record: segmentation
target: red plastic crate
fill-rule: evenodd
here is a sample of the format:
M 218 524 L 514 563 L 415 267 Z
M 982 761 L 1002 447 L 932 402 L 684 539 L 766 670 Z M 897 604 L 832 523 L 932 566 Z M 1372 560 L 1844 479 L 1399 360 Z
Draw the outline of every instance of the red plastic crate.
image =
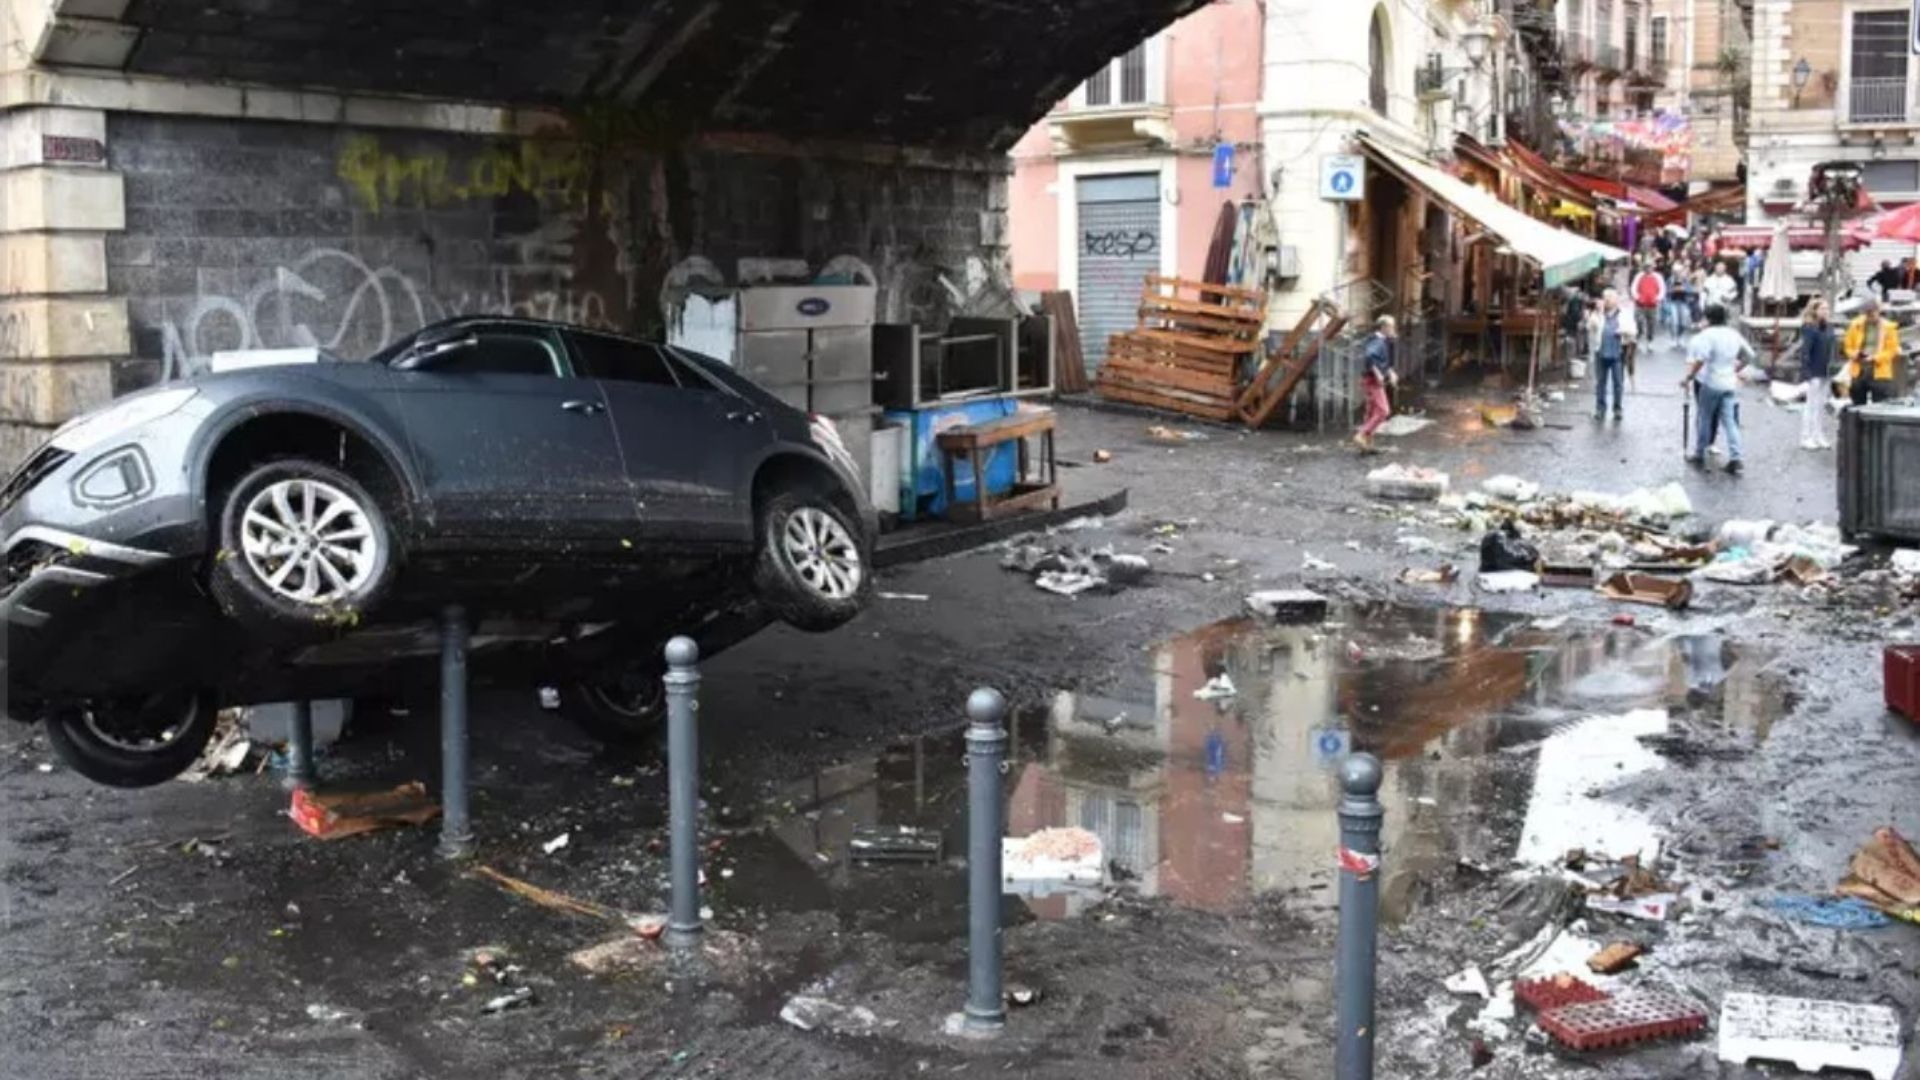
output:
M 1920 721 L 1920 645 L 1886 645 L 1883 654 L 1884 697 L 1888 708 L 1911 720 Z
M 1570 975 L 1564 975 L 1528 980 L 1515 980 L 1515 998 L 1538 1013 L 1568 1005 L 1587 1003 L 1607 1000 L 1612 995 Z
M 1660 991 L 1638 990 L 1621 993 L 1607 1000 L 1563 1006 L 1538 1015 L 1537 1024 L 1566 1047 L 1582 1051 L 1694 1034 L 1706 1028 L 1707 1012 L 1695 1002 L 1675 994 Z

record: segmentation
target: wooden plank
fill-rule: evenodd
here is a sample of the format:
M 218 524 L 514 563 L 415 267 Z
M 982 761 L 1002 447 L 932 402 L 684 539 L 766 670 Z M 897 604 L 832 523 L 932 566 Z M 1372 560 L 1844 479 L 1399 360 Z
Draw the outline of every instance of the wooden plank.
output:
M 1053 318 L 1055 354 L 1055 388 L 1057 392 L 1070 393 L 1085 392 L 1089 387 L 1072 294 L 1066 290 L 1054 290 L 1042 294 L 1042 309 Z
M 1231 402 L 1238 392 L 1238 383 L 1231 378 L 1214 374 L 1193 372 L 1167 366 L 1146 364 L 1131 360 L 1116 360 L 1111 358 L 1102 370 L 1103 376 L 1122 377 L 1134 382 L 1176 387 L 1214 395 Z
M 941 450 L 961 451 L 979 447 L 991 447 L 1055 428 L 1056 416 L 1050 411 L 1017 414 L 982 424 L 959 427 L 942 432 L 935 439 Z
M 1167 297 L 1149 293 L 1141 298 L 1141 311 L 1170 312 L 1189 315 L 1205 316 L 1230 322 L 1237 325 L 1260 325 L 1264 320 L 1264 313 L 1256 311 Z
M 1149 274 L 1145 279 L 1150 286 L 1171 287 L 1177 289 L 1190 289 L 1197 292 L 1207 292 L 1224 296 L 1248 300 L 1264 306 L 1267 297 L 1263 291 L 1249 288 L 1204 282 L 1177 277 Z
M 1124 386 L 1141 391 L 1231 408 L 1233 403 L 1231 388 L 1222 387 L 1217 384 L 1191 387 L 1176 385 L 1149 377 L 1141 377 L 1138 373 L 1124 370 L 1108 373 L 1103 370 L 1100 381 L 1102 385 Z
M 1336 309 L 1327 301 L 1317 298 L 1286 336 L 1277 349 L 1268 356 L 1242 393 L 1239 404 L 1243 410 L 1251 410 L 1260 396 L 1268 378 L 1286 366 L 1293 358 L 1297 349 L 1322 314 Z
M 1229 373 L 1237 372 L 1241 361 L 1241 356 L 1184 352 L 1137 340 L 1123 340 L 1117 336 L 1109 345 L 1109 356 L 1121 356 L 1196 370 Z
M 1342 312 L 1334 317 L 1304 346 L 1299 362 L 1296 367 L 1286 373 L 1281 382 L 1252 415 L 1245 417 L 1250 428 L 1260 428 L 1291 394 L 1299 382 L 1317 360 L 1324 345 L 1346 325 L 1348 316 Z
M 950 508 L 949 516 L 961 520 L 971 521 L 992 520 L 1023 510 L 1055 502 L 1059 495 L 1058 486 L 1054 484 L 1020 484 L 1009 494 L 993 497 L 987 503 L 971 502 L 956 503 Z
M 1144 328 L 1133 332 L 1136 337 L 1180 351 L 1190 350 L 1234 356 L 1247 355 L 1257 348 L 1257 342 L 1228 339 L 1154 328 Z
M 1094 389 L 1102 396 L 1114 400 L 1132 403 L 1203 418 L 1223 421 L 1232 419 L 1234 414 L 1231 406 L 1226 404 L 1214 404 L 1183 399 L 1152 391 L 1097 382 Z

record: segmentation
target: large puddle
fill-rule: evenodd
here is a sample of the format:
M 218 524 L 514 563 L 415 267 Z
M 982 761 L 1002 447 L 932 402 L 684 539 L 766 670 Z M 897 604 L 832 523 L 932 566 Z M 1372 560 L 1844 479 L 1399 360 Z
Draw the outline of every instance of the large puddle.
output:
M 1385 759 L 1383 909 L 1393 919 L 1418 900 L 1420 883 L 1461 860 L 1497 865 L 1556 856 L 1577 845 L 1617 855 L 1658 840 L 1655 825 L 1598 789 L 1659 768 L 1668 710 L 1725 726 L 1734 739 L 1757 744 L 1786 703 L 1765 662 L 1718 632 L 1668 637 L 1612 624 L 1538 622 L 1479 610 L 1385 607 L 1339 610 L 1323 625 L 1275 626 L 1243 617 L 1218 622 L 1163 642 L 1115 697 L 1064 692 L 1014 715 L 1007 784 L 1009 836 L 1069 824 L 1100 835 L 1113 879 L 1187 907 L 1226 913 L 1268 894 L 1307 913 L 1333 906 L 1338 759 L 1351 749 L 1370 751 Z M 960 732 L 909 739 L 875 756 L 830 767 L 779 793 L 770 840 L 733 847 L 738 871 L 715 890 L 723 902 L 752 908 L 835 907 L 850 921 L 906 936 L 957 933 L 964 903 L 965 779 Z M 934 863 L 860 863 L 848 854 L 856 829 L 912 825 L 942 835 L 947 859 Z M 1038 918 L 1070 917 L 1100 899 L 1097 891 L 1024 900 Z M 1224 674 L 1234 695 L 1210 700 L 1195 693 Z

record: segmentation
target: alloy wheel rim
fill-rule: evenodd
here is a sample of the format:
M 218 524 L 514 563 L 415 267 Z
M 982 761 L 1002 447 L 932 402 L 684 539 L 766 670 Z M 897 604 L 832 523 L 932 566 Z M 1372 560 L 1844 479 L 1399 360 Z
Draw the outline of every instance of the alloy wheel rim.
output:
M 815 508 L 805 506 L 789 515 L 782 531 L 782 544 L 789 563 L 810 589 L 830 600 L 844 600 L 856 594 L 862 582 L 864 572 L 859 547 L 845 527 L 834 516 Z
M 259 580 L 278 597 L 304 605 L 327 605 L 349 600 L 358 595 L 372 577 L 377 563 L 377 544 L 368 512 L 348 493 L 322 481 L 302 478 L 278 481 L 262 489 L 248 502 L 242 517 L 240 536 L 244 557 Z
M 125 703 L 86 704 L 80 708 L 80 718 L 83 725 L 97 740 L 115 749 L 138 753 L 154 753 L 167 749 L 180 739 L 190 725 L 192 709 L 198 708 L 191 698 L 183 699 L 163 695 L 142 702 L 131 708 Z M 183 703 L 187 706 L 183 711 L 174 707 Z

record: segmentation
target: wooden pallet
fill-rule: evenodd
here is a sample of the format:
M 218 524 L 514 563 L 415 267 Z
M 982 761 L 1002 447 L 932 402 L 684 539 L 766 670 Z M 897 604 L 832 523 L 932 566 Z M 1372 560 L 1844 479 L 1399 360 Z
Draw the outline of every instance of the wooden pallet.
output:
M 1317 360 L 1324 345 L 1346 325 L 1349 317 L 1329 300 L 1317 299 L 1276 350 L 1269 354 L 1258 371 L 1238 395 L 1235 405 L 1237 416 L 1250 428 L 1262 427 L 1288 398 Z
M 1113 335 L 1094 388 L 1104 397 L 1219 420 L 1235 418 L 1244 360 L 1257 351 L 1264 323 L 1265 295 L 1262 291 L 1149 274 L 1145 279 L 1137 329 Z

